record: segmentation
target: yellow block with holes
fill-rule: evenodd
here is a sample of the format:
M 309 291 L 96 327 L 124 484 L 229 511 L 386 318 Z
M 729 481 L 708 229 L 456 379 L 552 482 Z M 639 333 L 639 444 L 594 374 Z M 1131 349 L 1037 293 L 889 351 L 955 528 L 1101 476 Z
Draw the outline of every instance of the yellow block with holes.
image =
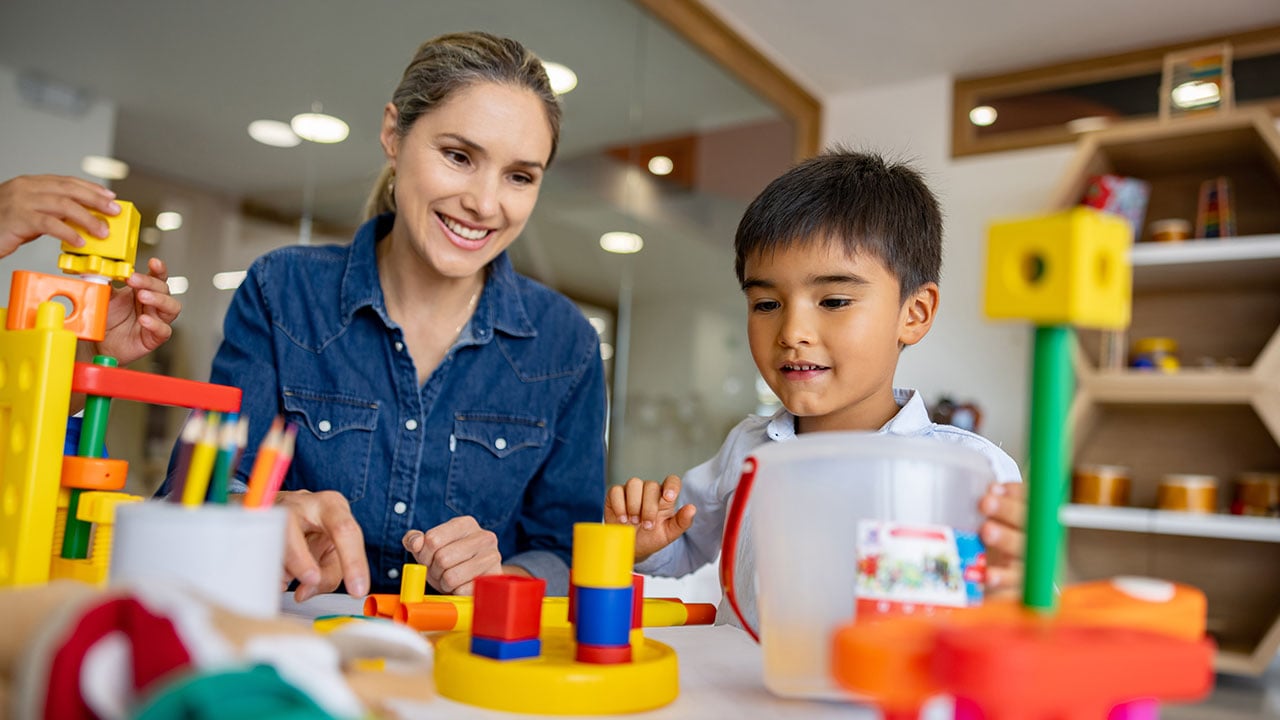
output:
M 1066 324 L 1103 329 L 1121 329 L 1130 323 L 1132 271 L 1129 255 L 1132 233 L 1127 221 L 1119 216 L 1083 207 L 1050 215 L 994 224 L 989 228 L 985 286 L 985 313 L 989 318 L 1028 320 L 1041 326 Z
M 5 329 L 6 310 L 0 308 L 0 588 L 44 584 L 49 578 L 59 486 L 76 344 L 76 334 L 63 328 L 65 309 L 54 301 L 39 304 L 33 328 L 20 330 Z

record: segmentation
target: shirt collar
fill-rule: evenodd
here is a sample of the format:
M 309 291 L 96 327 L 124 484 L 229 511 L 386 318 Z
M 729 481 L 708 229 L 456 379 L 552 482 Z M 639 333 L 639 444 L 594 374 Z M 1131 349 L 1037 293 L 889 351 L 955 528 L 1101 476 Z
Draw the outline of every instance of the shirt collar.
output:
M 372 307 L 388 326 L 392 324 L 387 312 L 377 270 L 376 244 L 390 233 L 396 215 L 387 212 L 367 221 L 357 230 L 350 248 L 340 294 L 341 312 L 347 320 L 362 307 Z M 490 262 L 488 278 L 471 322 L 470 333 L 475 339 L 487 339 L 491 329 L 518 337 L 535 337 L 537 333 L 526 309 L 518 283 L 518 277 L 505 251 Z
M 923 400 L 916 390 L 894 388 L 894 398 L 900 410 L 876 432 L 898 435 L 917 435 L 932 424 Z M 772 417 L 766 427 L 766 433 L 772 441 L 786 441 L 796 438 L 795 416 L 782 407 Z

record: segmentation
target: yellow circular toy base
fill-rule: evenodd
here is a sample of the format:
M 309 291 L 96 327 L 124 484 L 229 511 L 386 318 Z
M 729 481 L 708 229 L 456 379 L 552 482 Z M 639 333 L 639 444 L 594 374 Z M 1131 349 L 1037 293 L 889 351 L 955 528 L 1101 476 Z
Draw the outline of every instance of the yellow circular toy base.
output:
M 471 654 L 469 632 L 454 632 L 440 638 L 436 645 L 434 677 L 438 693 L 449 699 L 489 709 L 524 713 L 588 715 L 639 712 L 661 707 L 673 701 L 678 695 L 678 665 L 676 653 L 667 645 L 647 639 L 640 646 L 633 646 L 633 663 L 603 665 L 575 662 L 571 630 L 543 629 L 542 652 L 539 658 L 502 661 Z

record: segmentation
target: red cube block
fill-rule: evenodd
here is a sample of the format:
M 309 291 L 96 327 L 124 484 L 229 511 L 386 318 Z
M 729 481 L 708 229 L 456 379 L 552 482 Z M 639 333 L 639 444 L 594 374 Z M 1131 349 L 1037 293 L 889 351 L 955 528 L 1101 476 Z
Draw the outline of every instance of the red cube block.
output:
M 536 638 L 540 635 L 542 603 L 545 592 L 545 580 L 511 575 L 488 575 L 475 579 L 472 636 L 508 641 Z

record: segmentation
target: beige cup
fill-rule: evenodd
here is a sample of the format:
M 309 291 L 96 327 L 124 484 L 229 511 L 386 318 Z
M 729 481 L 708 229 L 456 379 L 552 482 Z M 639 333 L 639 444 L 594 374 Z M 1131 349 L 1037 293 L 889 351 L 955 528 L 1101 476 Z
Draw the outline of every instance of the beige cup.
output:
M 1215 513 L 1217 508 L 1217 495 L 1218 479 L 1212 475 L 1196 474 L 1168 474 L 1161 478 L 1157 491 L 1157 508 L 1163 510 L 1202 513 Z
M 1187 220 L 1174 218 L 1153 221 L 1150 225 L 1151 240 L 1157 242 L 1174 242 L 1186 240 L 1191 237 L 1192 229 L 1191 223 Z
M 1270 517 L 1280 517 L 1280 472 L 1243 472 L 1236 478 L 1235 492 L 1231 508 L 1233 514 Z

